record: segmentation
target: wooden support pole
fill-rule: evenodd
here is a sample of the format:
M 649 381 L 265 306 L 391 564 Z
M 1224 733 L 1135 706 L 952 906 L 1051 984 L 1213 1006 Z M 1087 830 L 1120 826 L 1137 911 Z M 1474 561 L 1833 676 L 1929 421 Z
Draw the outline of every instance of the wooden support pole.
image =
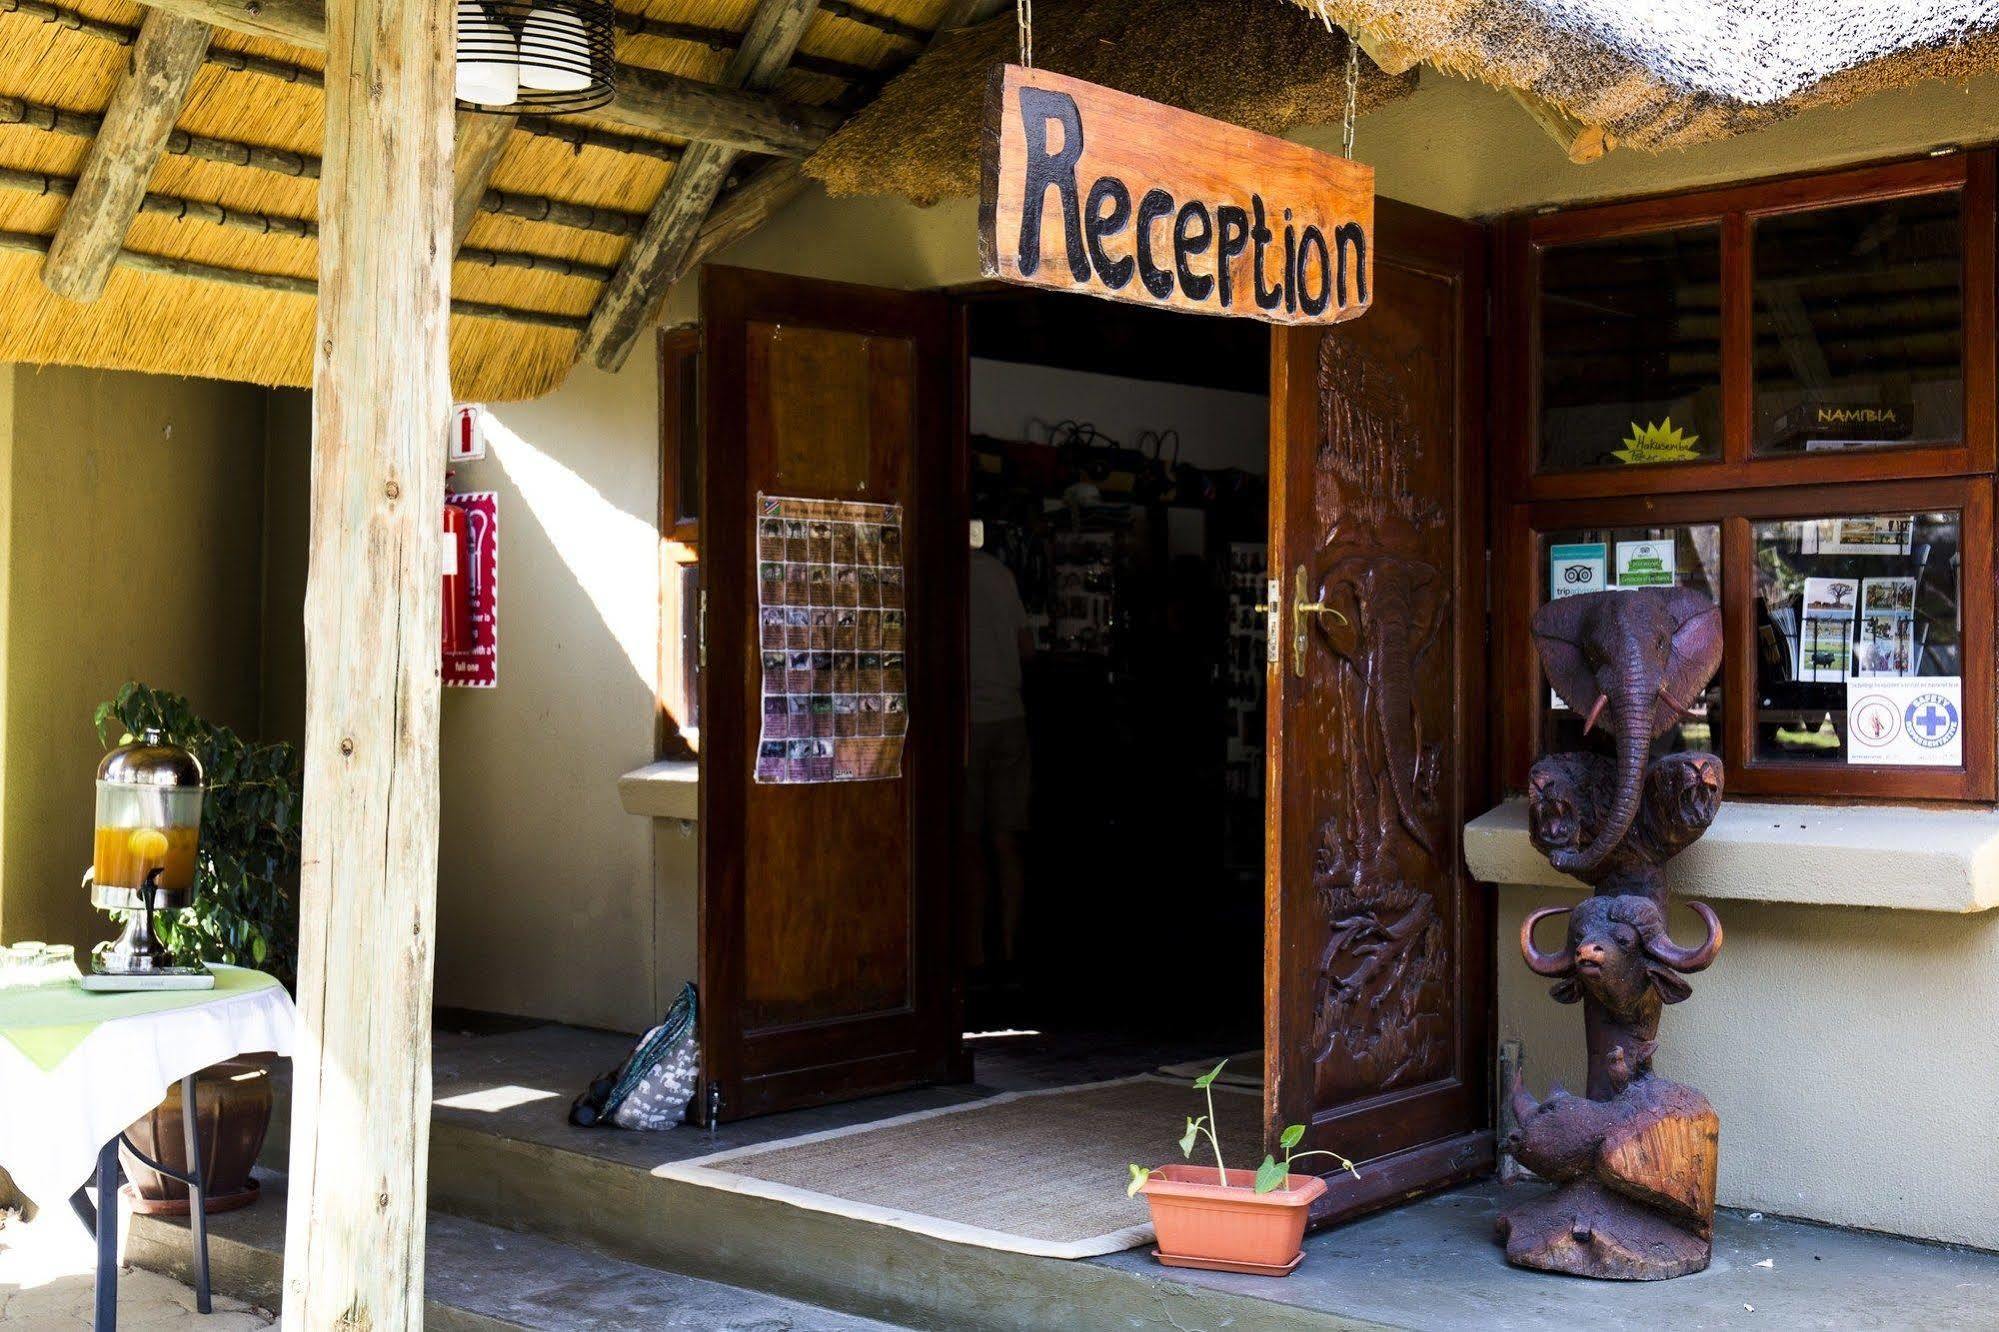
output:
M 839 113 L 761 93 L 723 88 L 696 80 L 636 66 L 620 65 L 615 72 L 616 97 L 593 115 L 634 128 L 720 144 L 743 151 L 782 156 L 805 156 L 820 145 L 842 121 Z M 328 45 L 324 0 L 143 0 L 150 7 L 251 36 L 270 37 L 316 51 Z
M 579 355 L 613 372 L 621 368 L 676 280 L 684 273 L 688 255 L 739 154 L 713 143 L 695 143 L 687 150 L 612 279 L 601 294 L 579 348 Z M 722 86 L 758 90 L 769 87 L 784 70 L 822 0 L 760 0 L 743 39 L 718 81 Z
M 455 115 L 454 144 L 453 250 L 461 246 L 484 201 L 494 170 L 504 153 L 517 119 L 510 115 L 462 111 Z
M 145 16 L 127 68 L 114 89 L 98 133 L 86 155 L 75 192 L 61 218 L 41 273 L 45 285 L 58 295 L 74 301 L 94 301 L 102 294 L 115 260 L 203 61 L 213 30 L 205 23 L 150 10 Z
M 1584 164 L 1599 159 L 1616 144 L 1615 137 L 1600 126 L 1590 124 L 1570 114 L 1535 94 L 1521 89 L 1512 89 L 1512 97 L 1535 121 L 1562 150 L 1572 163 Z
M 430 1040 L 437 861 L 441 523 L 445 442 L 450 410 L 447 343 L 452 215 L 452 0 L 332 0 L 328 12 L 309 558 L 305 611 L 307 699 L 298 1004 L 283 1313 L 287 1328 L 420 1329 L 423 1321 L 427 1160 L 431 1098 Z

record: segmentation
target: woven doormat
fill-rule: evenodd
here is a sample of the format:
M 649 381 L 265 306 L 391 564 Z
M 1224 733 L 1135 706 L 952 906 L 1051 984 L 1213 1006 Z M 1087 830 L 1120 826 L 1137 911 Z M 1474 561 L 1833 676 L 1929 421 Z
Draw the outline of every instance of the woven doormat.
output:
M 1144 1076 L 1076 1087 L 1017 1093 L 660 1166 L 655 1175 L 903 1229 L 958 1243 L 1046 1257 L 1077 1259 L 1126 1250 L 1154 1239 L 1145 1201 L 1125 1196 L 1129 1164 L 1158 1165 L 1182 1159 L 1176 1144 L 1188 1116 L 1206 1112 L 1201 1097 L 1185 1083 Z M 1231 1168 L 1249 1168 L 1262 1159 L 1260 1097 L 1248 1091 L 1217 1086 L 1215 1099 L 1224 1152 Z M 1213 1159 L 1204 1139 L 1193 1159 L 1204 1164 Z

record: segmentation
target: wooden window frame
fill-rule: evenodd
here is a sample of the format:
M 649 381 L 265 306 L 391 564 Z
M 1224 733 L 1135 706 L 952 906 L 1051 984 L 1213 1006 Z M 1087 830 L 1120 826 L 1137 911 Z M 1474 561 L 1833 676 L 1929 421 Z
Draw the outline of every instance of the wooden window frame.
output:
M 1544 598 L 1539 534 L 1573 528 L 1720 525 L 1722 597 L 1725 619 L 1721 747 L 1731 793 L 1758 796 L 1992 803 L 1999 756 L 1999 708 L 1995 708 L 1994 509 L 1995 391 L 1999 389 L 1999 330 L 1995 330 L 1995 229 L 1999 227 L 1994 150 L 1983 150 L 1507 219 L 1497 227 L 1494 411 L 1498 422 L 1495 557 L 1502 586 L 1514 591 L 1495 606 L 1496 663 L 1503 685 L 1497 756 L 1503 788 L 1522 789 L 1542 735 L 1546 693 L 1528 623 Z M 1964 767 L 1936 769 L 1797 762 L 1755 757 L 1753 525 L 1757 520 L 1945 510 L 1960 512 Z M 1754 456 L 1752 223 L 1759 218 L 1947 190 L 1961 191 L 1963 222 L 1963 434 L 1959 442 L 1851 452 Z M 1615 470 L 1538 471 L 1540 251 L 1552 244 L 1641 234 L 1703 223 L 1722 226 L 1722 339 L 1723 454 L 1719 460 Z
M 687 566 L 698 565 L 699 519 L 683 519 L 680 486 L 684 450 L 701 448 L 700 439 L 683 439 L 682 365 L 700 354 L 701 338 L 698 326 L 659 330 L 656 351 L 659 376 L 658 589 L 658 676 L 655 693 L 656 730 L 655 753 L 658 758 L 688 758 L 698 749 L 698 730 L 683 719 L 698 719 L 698 662 L 690 662 L 686 632 L 689 616 L 700 616 L 698 592 L 691 606 L 681 592 Z M 693 376 L 697 393 L 700 378 Z

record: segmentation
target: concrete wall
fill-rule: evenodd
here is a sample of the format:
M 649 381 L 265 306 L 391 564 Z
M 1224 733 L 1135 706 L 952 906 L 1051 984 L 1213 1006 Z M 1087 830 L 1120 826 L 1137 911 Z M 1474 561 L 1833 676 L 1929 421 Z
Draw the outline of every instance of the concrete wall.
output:
M 0 823 L 0 937 L 89 945 L 109 930 L 76 885 L 90 858 L 93 772 L 102 749 L 90 725 L 91 712 L 129 678 L 186 694 L 198 712 L 247 732 L 258 726 L 264 391 L 209 381 L 109 372 L 0 366 L 12 450 L 8 470 L 4 626 L 4 823 Z
M 1721 1119 L 1720 1196 L 1723 1204 L 1999 1249 L 1999 1033 L 1989 1017 L 1999 1006 L 1999 916 L 1729 901 L 1717 904 L 1728 938 L 1713 968 L 1691 978 L 1693 998 L 1665 1010 L 1656 1069 L 1708 1095 Z M 1541 1096 L 1555 1079 L 1577 1092 L 1584 1082 L 1580 1008 L 1554 1003 L 1546 981 L 1529 973 L 1513 942 L 1527 911 L 1575 901 L 1573 891 L 1509 886 L 1498 891 L 1500 1038 L 1522 1040 L 1528 1084 Z M 1675 908 L 1675 937 L 1698 940 L 1701 925 L 1685 908 Z M 1548 923 L 1544 940 L 1551 946 L 1559 927 Z

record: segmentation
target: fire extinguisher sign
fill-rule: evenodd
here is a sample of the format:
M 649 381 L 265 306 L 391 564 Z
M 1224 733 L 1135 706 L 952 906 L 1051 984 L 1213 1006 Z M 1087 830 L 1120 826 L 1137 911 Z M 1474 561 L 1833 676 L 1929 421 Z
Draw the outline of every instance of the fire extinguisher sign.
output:
M 481 491 L 446 495 L 443 630 L 441 677 L 444 686 L 492 688 L 497 685 L 497 492 Z

